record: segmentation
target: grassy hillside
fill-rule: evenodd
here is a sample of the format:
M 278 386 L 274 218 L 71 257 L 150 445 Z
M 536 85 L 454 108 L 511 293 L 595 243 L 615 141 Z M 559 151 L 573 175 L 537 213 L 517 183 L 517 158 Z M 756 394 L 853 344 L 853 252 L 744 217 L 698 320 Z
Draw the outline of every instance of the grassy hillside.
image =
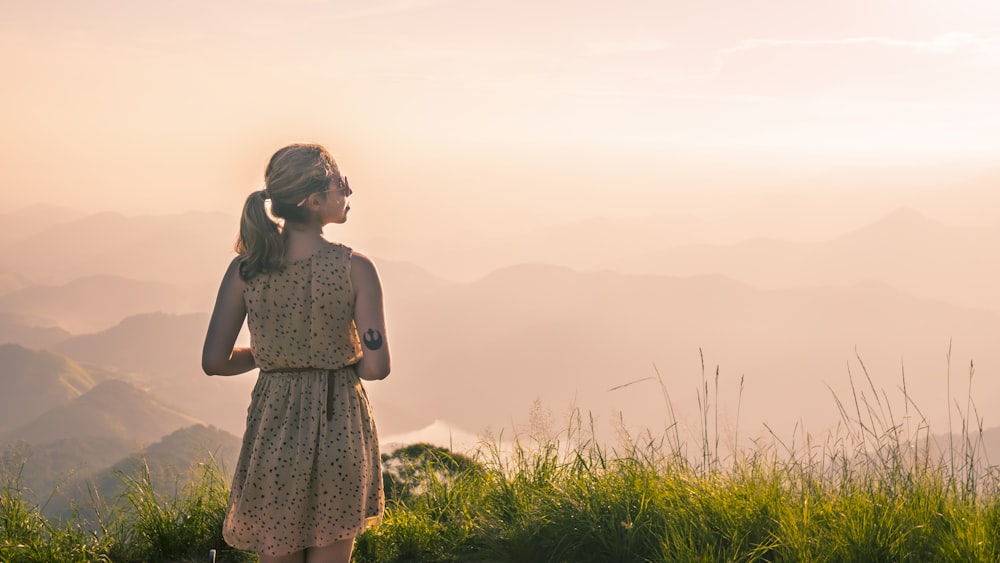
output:
M 138 445 L 151 443 L 176 430 L 199 422 L 198 420 L 158 401 L 147 393 L 121 380 L 109 380 L 99 384 L 84 394 L 69 403 L 52 408 L 29 422 L 7 432 L 4 436 L 7 442 L 19 440 L 34 444 L 43 444 L 58 440 L 89 437 L 113 437 L 128 440 Z
M 160 312 L 129 317 L 114 327 L 98 333 L 76 337 L 54 346 L 56 350 L 78 361 L 101 366 L 118 372 L 119 376 L 146 390 L 159 400 L 174 405 L 208 423 L 224 429 L 234 434 L 242 434 L 251 390 L 256 380 L 254 373 L 236 377 L 207 377 L 201 369 L 200 356 L 209 314 L 171 315 Z
M 59 519 L 71 518 L 74 507 L 77 515 L 93 521 L 96 509 L 107 511 L 121 508 L 128 483 L 137 479 L 146 479 L 158 494 L 175 495 L 188 483 L 199 476 L 205 466 L 217 467 L 220 477 L 230 474 L 235 466 L 241 442 L 240 438 L 217 428 L 198 424 L 175 431 L 159 441 L 137 451 L 133 449 L 119 457 L 113 465 L 94 468 L 85 473 L 79 471 L 75 478 L 64 484 L 43 511 L 48 516 Z
M 70 484 L 107 466 L 110 460 L 121 459 L 135 451 L 136 445 L 133 440 L 114 436 L 95 436 L 63 439 L 44 444 L 30 444 L 20 441 L 7 444 L 3 449 L 0 471 L 0 483 L 20 477 L 24 498 L 41 506 L 45 506 L 65 495 Z
M 434 448 L 421 448 L 415 458 L 391 460 L 414 463 L 404 473 L 408 484 L 388 505 L 383 523 L 358 537 L 354 562 L 552 561 L 580 563 L 618 561 L 996 561 L 1000 556 L 1000 499 L 997 475 L 973 461 L 952 471 L 924 455 L 912 458 L 896 434 L 873 435 L 875 450 L 856 450 L 855 433 L 819 452 L 809 449 L 781 453 L 767 446 L 747 456 L 724 460 L 707 453 L 700 461 L 690 462 L 659 438 L 623 442 L 617 452 L 596 447 L 577 431 L 555 440 L 481 450 L 473 460 Z M 78 561 L 202 561 L 210 549 L 217 549 L 221 561 L 253 561 L 253 556 L 227 548 L 220 535 L 228 488 L 220 473 L 209 467 L 178 492 L 156 493 L 151 469 L 123 479 L 125 506 L 103 512 L 97 533 L 81 533 L 79 526 L 54 524 L 20 499 L 15 488 L 0 492 L 8 525 L 0 530 L 0 559 Z
M 28 420 L 51 408 L 68 403 L 94 387 L 95 382 L 88 372 L 78 364 L 66 358 L 50 352 L 35 350 L 14 344 L 0 344 L 0 387 L 4 391 L 0 396 L 0 436 L 11 428 Z

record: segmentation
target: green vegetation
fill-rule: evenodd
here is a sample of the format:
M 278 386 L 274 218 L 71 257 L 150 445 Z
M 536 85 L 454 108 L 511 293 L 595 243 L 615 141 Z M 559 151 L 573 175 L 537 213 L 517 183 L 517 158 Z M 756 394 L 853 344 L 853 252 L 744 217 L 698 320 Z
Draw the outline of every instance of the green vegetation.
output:
M 468 561 L 640 562 L 645 561 L 1000 561 L 1000 473 L 977 458 L 980 424 L 963 423 L 956 442 L 937 454 L 925 423 L 915 424 L 911 434 L 892 418 L 884 393 L 870 399 L 857 390 L 852 404 L 839 404 L 848 430 L 821 443 L 788 448 L 775 436 L 772 446 L 758 446 L 751 454 L 719 457 L 717 436 L 710 436 L 709 388 L 706 383 L 697 397 L 703 406 L 701 449 L 688 456 L 672 427 L 660 436 L 624 437 L 615 449 L 597 444 L 579 416 L 557 437 L 487 444 L 470 457 L 425 444 L 412 445 L 384 456 L 387 509 L 383 524 L 358 537 L 355 562 Z M 154 487 L 148 470 L 122 479 L 125 491 L 115 500 L 90 499 L 96 522 L 75 519 L 53 524 L 24 499 L 14 479 L 0 493 L 0 561 L 205 561 L 210 548 L 218 550 L 219 561 L 254 561 L 254 555 L 227 549 L 220 535 L 228 488 L 218 468 L 203 464 L 191 483 L 165 495 Z M 967 422 L 975 410 L 970 401 L 961 414 Z M 903 420 L 920 413 L 907 404 Z
M 416 446 L 387 457 L 390 502 L 383 524 L 359 537 L 355 561 L 995 561 L 1000 559 L 1000 504 L 995 473 L 962 471 L 952 478 L 948 465 L 910 464 L 903 456 L 886 457 L 884 452 L 850 459 L 783 460 L 761 454 L 735 462 L 726 470 L 698 467 L 655 444 L 634 445 L 624 455 L 613 455 L 586 441 L 565 449 L 559 442 L 514 447 L 509 455 L 492 448 L 478 461 L 431 446 Z M 0 494 L 0 561 L 206 561 L 209 549 L 218 549 L 219 561 L 253 561 L 253 556 L 226 548 L 220 534 L 228 489 L 213 466 L 204 466 L 195 480 L 172 495 L 155 493 L 148 472 L 124 480 L 124 496 L 106 505 L 97 498 L 97 527 L 82 522 L 50 523 L 10 483 Z
M 623 453 L 612 454 L 587 441 L 565 449 L 558 441 L 514 448 L 507 456 L 494 449 L 484 461 L 456 473 L 446 451 L 425 464 L 419 490 L 394 500 L 382 525 L 359 538 L 356 561 L 557 561 L 561 562 L 660 561 L 1000 561 L 1000 499 L 997 476 L 990 468 L 957 467 L 954 475 L 948 463 L 931 464 L 929 455 L 906 451 L 884 440 L 872 450 L 831 453 L 821 459 L 782 458 L 762 452 L 736 461 L 723 470 L 718 459 L 695 465 L 657 441 L 628 445 Z

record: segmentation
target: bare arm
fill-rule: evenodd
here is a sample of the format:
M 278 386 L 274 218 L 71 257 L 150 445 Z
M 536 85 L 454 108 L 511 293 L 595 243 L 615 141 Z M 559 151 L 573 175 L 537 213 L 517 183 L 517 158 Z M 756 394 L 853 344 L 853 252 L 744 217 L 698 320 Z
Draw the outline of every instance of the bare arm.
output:
M 355 313 L 354 318 L 359 337 L 361 338 L 363 356 L 356 366 L 359 377 L 366 380 L 380 380 L 388 376 L 391 368 L 389 346 L 385 323 L 382 289 L 378 273 L 373 263 L 364 255 L 354 253 L 351 258 L 351 282 L 355 292 Z
M 202 355 L 202 368 L 207 375 L 235 375 L 254 369 L 257 365 L 249 348 L 234 346 L 247 314 L 243 297 L 244 281 L 239 277 L 238 262 L 235 258 L 224 275 L 207 332 Z

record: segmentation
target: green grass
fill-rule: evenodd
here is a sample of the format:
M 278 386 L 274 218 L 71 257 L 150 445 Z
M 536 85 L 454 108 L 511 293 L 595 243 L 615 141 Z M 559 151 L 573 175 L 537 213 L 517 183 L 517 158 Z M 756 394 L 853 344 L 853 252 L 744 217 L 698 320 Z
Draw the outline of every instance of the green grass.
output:
M 615 457 L 594 444 L 583 444 L 562 452 L 558 443 L 530 449 L 516 447 L 510 458 L 487 457 L 476 470 L 456 473 L 444 478 L 430 470 L 421 493 L 393 502 L 382 525 L 359 538 L 357 561 L 687 561 L 1000 561 L 1000 503 L 994 476 L 977 475 L 976 494 L 970 494 L 968 484 L 949 475 L 947 465 L 922 465 L 903 470 L 893 458 L 882 458 L 884 471 L 873 471 L 868 457 L 851 459 L 857 470 L 822 473 L 821 465 L 758 454 L 726 470 L 703 470 L 678 456 L 637 448 Z
M 867 394 L 856 388 L 849 404 L 837 401 L 845 424 L 841 433 L 815 445 L 803 431 L 801 445 L 788 447 L 775 435 L 772 444 L 720 458 L 718 436 L 711 436 L 710 386 L 705 382 L 697 397 L 702 408 L 701 448 L 690 456 L 671 425 L 660 437 L 647 433 L 639 440 L 627 436 L 613 448 L 595 443 L 579 416 L 559 436 L 487 443 L 469 457 L 426 445 L 415 445 L 384 456 L 387 509 L 383 524 L 359 536 L 354 558 L 358 563 L 419 561 L 612 562 L 679 561 L 867 562 L 872 561 L 1000 561 L 1000 473 L 980 460 L 977 436 L 982 430 L 971 401 L 960 411 L 962 432 L 952 455 L 934 453 L 926 423 L 904 394 L 903 420 L 922 420 L 911 427 L 894 419 L 886 395 L 876 393 L 869 378 Z M 117 500 L 91 499 L 98 522 L 49 522 L 24 498 L 15 478 L 0 493 L 0 561 L 206 561 L 209 549 L 218 549 L 220 561 L 253 561 L 255 556 L 228 549 L 219 535 L 229 486 L 215 466 L 204 466 L 192 481 L 169 494 L 158 493 L 146 471 L 124 479 L 127 491 Z
M 501 452 L 485 447 L 473 463 L 449 463 L 449 453 L 429 446 L 418 459 L 420 470 L 404 472 L 410 484 L 390 502 L 383 524 L 358 538 L 355 561 L 804 561 L 1000 561 L 1000 504 L 995 473 L 976 474 L 975 488 L 966 483 L 967 471 L 951 474 L 949 464 L 906 466 L 898 458 L 853 457 L 847 465 L 810 463 L 759 453 L 728 468 L 707 470 L 661 448 L 634 446 L 623 454 L 612 454 L 588 441 L 568 448 L 556 441 Z M 227 549 L 220 535 L 228 488 L 217 469 L 207 466 L 196 480 L 171 495 L 156 494 L 146 475 L 126 479 L 127 494 L 99 510 L 99 521 L 93 528 L 82 522 L 50 523 L 10 485 L 0 492 L 0 561 L 204 561 L 210 548 L 219 550 L 220 560 L 252 561 L 254 556 Z M 879 472 L 869 465 L 875 460 L 883 464 Z
M 220 476 L 221 472 L 215 465 L 203 465 L 192 480 L 170 494 L 159 493 L 145 468 L 134 476 L 120 474 L 126 489 L 119 498 L 105 500 L 93 495 L 90 508 L 97 515 L 90 521 L 75 516 L 66 522 L 54 523 L 42 516 L 40 508 L 24 500 L 26 491 L 19 487 L 19 478 L 9 479 L 0 493 L 0 562 L 81 562 L 207 561 L 209 549 L 217 549 L 219 561 L 256 561 L 254 556 L 228 548 L 221 537 L 221 525 L 225 515 L 228 486 Z

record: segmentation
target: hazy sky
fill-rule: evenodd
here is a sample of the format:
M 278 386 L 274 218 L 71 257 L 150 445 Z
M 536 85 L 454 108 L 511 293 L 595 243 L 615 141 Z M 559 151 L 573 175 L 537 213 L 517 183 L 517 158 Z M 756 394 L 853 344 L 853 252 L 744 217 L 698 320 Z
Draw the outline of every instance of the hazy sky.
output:
M 555 1 L 376 0 L 364 2 L 297 0 L 21 2 L 0 0 L 0 70 L 3 76 L 0 153 L 5 199 L 14 206 L 43 201 L 88 209 L 167 212 L 198 208 L 236 212 L 246 193 L 259 187 L 264 166 L 272 151 L 291 141 L 323 142 L 333 151 L 356 187 L 356 214 L 371 213 L 370 225 L 437 229 L 516 228 L 601 214 L 631 216 L 663 211 L 696 211 L 769 189 L 801 190 L 811 197 L 871 188 L 860 177 L 898 189 L 930 189 L 942 183 L 974 179 L 1000 151 L 1000 3 L 990 0 Z

